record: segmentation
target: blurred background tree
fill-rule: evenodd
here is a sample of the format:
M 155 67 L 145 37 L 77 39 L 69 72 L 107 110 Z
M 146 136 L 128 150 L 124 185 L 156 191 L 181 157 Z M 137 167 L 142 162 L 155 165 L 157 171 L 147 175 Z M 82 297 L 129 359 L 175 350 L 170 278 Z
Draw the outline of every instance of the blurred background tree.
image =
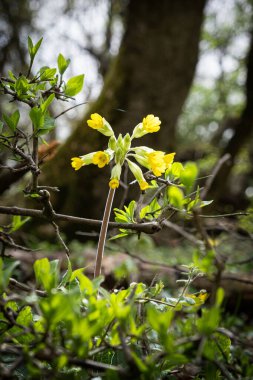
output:
M 120 133 L 130 130 L 148 113 L 158 114 L 162 121 L 162 131 L 152 144 L 160 149 L 176 151 L 179 160 L 198 159 L 203 173 L 210 173 L 211 168 L 226 151 L 232 155 L 231 164 L 225 166 L 216 180 L 211 196 L 228 205 L 228 209 L 245 207 L 253 193 L 252 172 L 252 89 L 252 50 L 251 46 L 252 0 L 226 0 L 221 4 L 216 0 L 203 1 L 176 0 L 155 2 L 148 0 L 133 1 L 101 0 L 92 1 L 64 0 L 54 3 L 49 1 L 29 0 L 20 2 L 1 1 L 0 27 L 4 32 L 0 42 L 2 52 L 1 59 L 1 72 L 5 73 L 8 68 L 25 68 L 27 58 L 24 48 L 28 32 L 35 40 L 44 35 L 45 44 L 38 59 L 49 65 L 56 60 L 55 47 L 72 60 L 72 74 L 86 73 L 85 98 L 79 96 L 76 102 L 88 101 L 87 105 L 75 109 L 58 119 L 59 125 L 55 136 L 63 142 L 55 158 L 44 167 L 46 182 L 60 187 L 60 195 L 54 200 L 57 210 L 78 215 L 101 217 L 104 200 L 101 194 L 106 194 L 107 176 L 95 168 L 87 168 L 77 175 L 70 167 L 70 157 L 95 150 L 105 141 L 94 132 L 86 128 L 86 120 L 91 112 L 101 112 Z M 10 184 L 16 179 L 7 180 L 12 174 L 2 170 L 0 181 Z M 63 110 L 55 109 L 55 116 Z

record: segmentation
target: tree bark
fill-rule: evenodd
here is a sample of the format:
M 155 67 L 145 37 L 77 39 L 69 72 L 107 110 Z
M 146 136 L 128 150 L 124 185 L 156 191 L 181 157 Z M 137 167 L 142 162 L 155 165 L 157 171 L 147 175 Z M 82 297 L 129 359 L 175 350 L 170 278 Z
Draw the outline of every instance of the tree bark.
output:
M 59 151 L 53 161 L 44 168 L 44 181 L 53 186 L 58 186 L 61 191 L 54 202 L 56 209 L 76 215 L 83 215 L 101 218 L 108 186 L 109 170 L 100 169 L 91 166 L 83 169 L 77 173 L 70 166 L 70 158 L 93 151 L 105 148 L 107 141 L 103 136 L 87 127 L 86 121 L 91 113 L 97 112 L 104 116 L 111 124 L 116 134 L 129 132 L 148 114 L 154 114 L 160 117 L 162 124 L 160 132 L 155 136 L 151 135 L 142 139 L 141 145 L 149 145 L 160 150 L 170 151 L 175 149 L 175 129 L 177 120 L 191 85 L 198 57 L 198 50 L 205 0 L 170 0 L 161 0 L 157 2 L 150 0 L 129 1 L 124 35 L 119 53 L 112 65 L 106 77 L 103 89 L 97 101 L 91 107 L 88 113 Z M 126 112 L 118 112 L 121 108 Z
M 221 156 L 228 153 L 231 157 L 230 161 L 225 165 L 221 169 L 213 183 L 210 193 L 210 196 L 218 202 L 219 201 L 227 200 L 233 189 L 230 188 L 231 184 L 229 181 L 229 178 L 237 156 L 243 146 L 249 141 L 252 136 L 253 128 L 253 32 L 251 35 L 251 41 L 248 54 L 247 63 L 247 76 L 245 85 L 245 89 L 246 101 L 245 106 L 240 117 L 236 122 L 234 121 L 233 125 L 234 133 L 232 137 L 228 142 L 227 145 L 221 153 Z M 240 196 L 240 203 L 242 199 Z M 241 206 L 237 205 L 239 207 Z

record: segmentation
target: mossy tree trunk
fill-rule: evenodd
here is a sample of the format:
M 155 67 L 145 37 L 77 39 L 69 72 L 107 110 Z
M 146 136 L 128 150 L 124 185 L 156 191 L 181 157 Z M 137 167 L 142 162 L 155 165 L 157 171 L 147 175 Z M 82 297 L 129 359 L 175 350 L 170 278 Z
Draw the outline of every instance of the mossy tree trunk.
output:
M 87 115 L 59 151 L 53 161 L 44 168 L 44 180 L 49 184 L 58 186 L 61 191 L 54 201 L 56 209 L 62 212 L 96 218 L 101 218 L 108 188 L 109 170 L 100 169 L 90 166 L 75 172 L 70 166 L 70 158 L 96 150 L 101 150 L 106 146 L 107 140 L 97 132 L 88 128 L 86 122 L 89 115 L 94 112 L 98 112 L 106 118 L 114 128 L 116 134 L 130 132 L 143 117 L 151 113 L 157 115 L 162 121 L 162 127 L 159 133 L 142 139 L 141 145 L 146 144 L 161 150 L 171 151 L 175 149 L 175 129 L 177 120 L 191 85 L 198 57 L 198 50 L 205 0 L 161 0 L 157 2 L 150 0 L 129 1 L 127 16 L 125 23 L 125 33 L 119 53 L 115 59 L 105 79 L 104 87 L 98 99 L 91 107 Z M 117 110 L 122 108 L 125 112 Z

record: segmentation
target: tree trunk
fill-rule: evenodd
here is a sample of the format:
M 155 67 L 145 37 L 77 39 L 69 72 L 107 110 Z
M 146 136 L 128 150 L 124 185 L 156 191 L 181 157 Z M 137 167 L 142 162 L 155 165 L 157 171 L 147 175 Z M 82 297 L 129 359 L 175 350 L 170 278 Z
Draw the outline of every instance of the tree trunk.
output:
M 230 154 L 231 158 L 228 164 L 224 165 L 221 169 L 213 183 L 210 193 L 210 196 L 217 201 L 227 201 L 233 192 L 230 186 L 229 179 L 231 171 L 235 163 L 236 158 L 242 147 L 248 142 L 249 142 L 253 131 L 253 33 L 251 36 L 251 44 L 250 44 L 247 62 L 247 76 L 245 86 L 246 104 L 239 119 L 233 124 L 234 134 L 223 151 L 221 156 L 228 153 Z M 236 200 L 232 201 L 236 206 L 240 207 L 240 205 L 236 204 Z M 240 202 L 243 200 L 240 196 Z
M 108 186 L 109 170 L 101 169 L 90 166 L 76 173 L 70 166 L 70 158 L 105 148 L 107 140 L 103 136 L 87 127 L 86 121 L 91 113 L 97 112 L 104 116 L 111 124 L 116 134 L 129 132 L 148 114 L 156 114 L 162 121 L 162 128 L 156 136 L 151 135 L 142 139 L 141 145 L 147 144 L 159 149 L 170 151 L 175 149 L 175 128 L 177 120 L 191 85 L 198 57 L 198 50 L 205 0 L 161 0 L 157 2 L 150 0 L 129 1 L 125 30 L 125 33 L 119 53 L 112 65 L 106 77 L 103 90 L 97 101 L 91 107 L 88 114 L 61 148 L 53 161 L 44 168 L 44 177 L 47 184 L 60 187 L 60 195 L 54 200 L 56 209 L 68 213 L 90 217 L 101 218 Z M 122 108 L 125 112 L 117 110 Z

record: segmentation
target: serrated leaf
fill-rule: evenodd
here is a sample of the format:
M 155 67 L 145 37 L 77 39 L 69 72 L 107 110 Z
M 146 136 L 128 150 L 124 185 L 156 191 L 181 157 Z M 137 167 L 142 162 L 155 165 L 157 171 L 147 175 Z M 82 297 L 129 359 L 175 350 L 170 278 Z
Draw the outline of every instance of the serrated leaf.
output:
M 79 93 L 82 89 L 84 80 L 84 74 L 80 75 L 70 78 L 67 83 L 65 89 L 65 95 L 70 96 L 74 96 Z
M 19 313 L 16 321 L 17 323 L 27 327 L 30 325 L 33 320 L 33 318 L 32 311 L 30 306 L 27 306 L 23 308 Z

